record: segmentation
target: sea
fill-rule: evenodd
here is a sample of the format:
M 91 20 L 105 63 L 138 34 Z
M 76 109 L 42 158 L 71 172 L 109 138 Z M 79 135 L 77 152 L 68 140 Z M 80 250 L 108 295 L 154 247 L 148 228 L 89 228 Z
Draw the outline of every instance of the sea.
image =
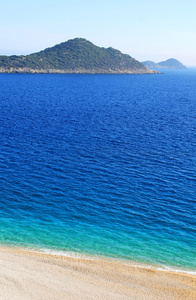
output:
M 163 74 L 141 75 L 67 74 L 0 74 L 0 245 L 19 247 L 25 249 L 69 256 L 103 258 L 133 262 L 164 269 L 178 270 L 196 273 L 196 69 L 191 68 L 184 70 L 164 70 Z

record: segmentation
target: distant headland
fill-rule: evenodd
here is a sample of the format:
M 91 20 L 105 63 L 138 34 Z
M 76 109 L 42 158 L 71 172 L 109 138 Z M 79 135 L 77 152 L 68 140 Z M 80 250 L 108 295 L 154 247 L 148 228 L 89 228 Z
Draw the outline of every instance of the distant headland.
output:
M 165 61 L 162 61 L 158 63 L 156 63 L 152 61 L 147 61 L 141 62 L 148 68 L 163 68 L 180 69 L 186 69 L 186 65 L 185 67 L 181 62 L 176 59 L 172 58 L 169 59 Z
M 0 73 L 74 73 L 78 74 L 82 73 L 97 74 L 97 73 L 104 74 L 150 74 L 159 73 L 159 72 L 147 69 L 144 65 L 130 56 L 122 53 L 118 50 L 111 48 L 113 47 L 105 48 L 96 46 L 92 43 L 82 38 L 75 38 L 36 53 L 31 54 L 26 56 L 22 55 L 18 56 L 14 55 L 10 56 L 0 56 Z

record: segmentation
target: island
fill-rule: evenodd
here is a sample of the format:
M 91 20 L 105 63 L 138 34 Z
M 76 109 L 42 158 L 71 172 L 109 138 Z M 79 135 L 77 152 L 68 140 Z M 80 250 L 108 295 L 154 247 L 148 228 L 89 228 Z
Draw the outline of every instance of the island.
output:
M 130 56 L 119 51 L 111 47 L 105 48 L 96 46 L 88 40 L 81 38 L 75 38 L 54 46 L 33 54 L 25 55 L 0 56 L 0 73 L 74 73 L 78 74 L 82 73 L 97 74 L 97 73 L 104 74 L 150 74 L 159 73 L 159 72 L 147 69 L 143 64 Z
M 186 69 L 186 66 L 181 63 L 181 62 L 176 59 L 172 58 L 169 59 L 165 61 L 162 61 L 158 63 L 156 63 L 152 61 L 147 61 L 141 62 L 148 68 L 163 68 L 180 69 Z

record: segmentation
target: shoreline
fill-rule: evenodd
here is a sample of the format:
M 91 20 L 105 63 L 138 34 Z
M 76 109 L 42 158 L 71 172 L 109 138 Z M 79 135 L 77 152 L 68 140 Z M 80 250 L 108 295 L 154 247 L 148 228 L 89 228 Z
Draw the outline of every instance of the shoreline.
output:
M 92 254 L 88 254 L 80 252 L 69 251 L 59 250 L 47 248 L 36 248 L 25 246 L 20 245 L 16 245 L 0 244 L 0 251 L 3 249 L 13 251 L 15 252 L 36 254 L 43 255 L 48 255 L 52 257 L 59 257 L 83 260 L 97 261 L 112 262 L 136 268 L 148 269 L 163 272 L 171 272 L 176 274 L 191 275 L 196 276 L 196 269 L 190 269 L 187 267 L 182 267 L 170 265 L 156 264 L 139 261 L 136 261 L 118 257 L 120 258 L 109 256 L 100 255 Z
M 101 258 L 94 259 L 89 256 L 81 257 L 70 257 L 62 255 L 48 254 L 31 250 L 27 250 L 17 247 L 6 246 L 0 245 L 0 276 L 2 279 L 0 285 L 0 299 L 92 299 L 174 299 L 193 299 L 196 295 L 196 275 L 184 273 L 178 273 L 167 270 L 161 270 L 139 265 L 132 265 L 125 261 L 111 260 L 106 258 L 100 259 Z
M 42 69 L 36 68 L 38 69 L 26 68 L 4 68 L 0 67 L 0 74 L 98 74 L 102 74 L 107 75 L 105 74 L 128 75 L 146 75 L 161 74 L 161 72 L 155 70 L 147 69 L 135 69 L 137 70 L 131 69 L 123 69 L 125 70 L 118 69 L 114 70 L 110 69 L 106 70 L 107 69 L 77 69 L 73 70 L 69 69 Z

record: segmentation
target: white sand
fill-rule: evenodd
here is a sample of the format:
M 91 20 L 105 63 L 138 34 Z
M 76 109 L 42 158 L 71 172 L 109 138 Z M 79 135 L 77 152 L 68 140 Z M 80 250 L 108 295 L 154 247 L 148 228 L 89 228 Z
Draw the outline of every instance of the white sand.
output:
M 118 299 L 139 299 L 137 300 L 150 299 L 157 300 L 161 299 L 168 300 L 172 299 L 181 300 L 192 300 L 196 299 L 196 275 L 179 274 L 168 272 L 142 268 L 125 265 L 119 262 L 89 260 L 42 254 L 11 248 L 0 247 L 0 299 L 3 300 L 42 300 L 46 300 L 93 299 L 109 300 Z

